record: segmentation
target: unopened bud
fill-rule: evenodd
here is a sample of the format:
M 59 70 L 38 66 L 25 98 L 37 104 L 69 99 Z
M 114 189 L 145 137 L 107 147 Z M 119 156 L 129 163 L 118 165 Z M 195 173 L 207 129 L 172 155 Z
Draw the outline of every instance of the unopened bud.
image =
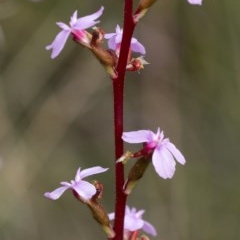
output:
M 131 61 L 127 64 L 126 69 L 129 71 L 139 71 L 144 68 L 144 65 L 149 64 L 144 58 L 143 56 L 139 56 L 141 57 L 131 59 Z
M 150 160 L 144 157 L 140 157 L 142 158 L 139 158 L 132 168 L 129 173 L 128 178 L 125 183 L 124 186 L 124 193 L 128 195 L 130 194 L 137 183 L 142 177 L 150 162 Z
M 143 17 L 149 9 L 150 8 L 152 4 L 153 4 L 158 0 L 141 0 L 138 6 L 137 10 L 134 15 L 134 19 L 135 23 L 139 21 L 139 19 Z
M 92 47 L 90 48 L 92 52 L 100 62 L 103 66 L 107 72 L 112 78 L 116 78 L 117 76 L 117 74 L 115 68 L 117 64 L 118 59 L 114 51 L 112 51 L 104 49 L 100 43 L 102 42 L 104 34 L 102 30 L 99 28 L 94 28 L 94 32 L 92 33 L 92 37 L 90 45 Z
M 96 193 L 92 198 L 92 200 L 96 201 L 97 200 L 102 198 L 103 192 L 103 184 L 96 180 L 95 181 L 94 179 L 93 184 L 95 187 L 97 192 Z
M 93 217 L 100 225 L 104 231 L 107 235 L 108 238 L 114 238 L 115 234 L 115 233 L 112 228 L 110 222 L 108 215 L 104 208 L 103 208 L 101 204 L 96 201 L 89 201 L 87 204 L 92 213 Z

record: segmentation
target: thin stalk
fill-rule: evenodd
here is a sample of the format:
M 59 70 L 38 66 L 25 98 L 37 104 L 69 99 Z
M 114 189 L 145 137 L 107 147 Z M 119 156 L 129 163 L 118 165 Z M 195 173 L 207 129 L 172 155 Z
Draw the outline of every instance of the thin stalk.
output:
M 133 0 L 125 0 L 124 13 L 123 35 L 118 65 L 117 66 L 117 71 L 118 75 L 117 78 L 113 79 L 113 88 L 114 110 L 114 121 L 115 143 L 115 155 L 116 159 L 120 158 L 124 153 L 122 137 L 124 120 L 123 122 L 123 118 L 124 92 L 124 82 L 127 62 L 131 40 L 135 26 L 133 19 Z M 127 196 L 123 193 L 124 177 L 124 165 L 121 163 L 116 163 L 115 166 L 115 188 L 116 192 L 115 207 L 115 216 L 114 229 L 116 236 L 112 239 L 117 240 L 123 240 L 123 229 L 125 210 Z

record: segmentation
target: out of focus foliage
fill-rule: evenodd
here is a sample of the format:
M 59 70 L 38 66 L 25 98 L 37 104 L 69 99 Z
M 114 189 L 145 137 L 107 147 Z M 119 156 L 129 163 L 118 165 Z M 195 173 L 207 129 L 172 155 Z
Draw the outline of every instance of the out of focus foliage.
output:
M 105 239 L 104 234 L 94 221 L 85 206 L 78 203 L 69 192 L 55 203 L 44 198 L 42 193 L 56 188 L 61 180 L 71 180 L 79 166 L 84 168 L 96 165 L 109 167 L 113 170 L 96 177 L 104 184 L 105 189 L 103 203 L 109 212 L 113 211 L 114 200 L 113 177 L 114 162 L 111 83 L 107 75 L 99 64 L 86 49 L 80 47 L 70 40 L 58 58 L 51 60 L 50 53 L 44 49 L 51 42 L 60 29 L 54 23 L 60 21 L 68 23 L 70 15 L 77 9 L 80 15 L 86 15 L 94 12 L 103 4 L 106 10 L 101 18 L 101 26 L 107 32 L 112 32 L 117 23 L 121 25 L 123 1 L 83 1 L 45 0 L 39 1 L 15 0 L 0 0 L 0 240 L 28 240 Z M 240 219 L 239 162 L 240 126 L 240 73 L 239 68 L 240 44 L 240 34 L 239 1 L 215 0 L 205 0 L 202 7 L 192 6 L 184 0 L 160 1 L 156 3 L 148 14 L 138 25 L 135 35 L 147 48 L 146 60 L 151 63 L 139 74 L 128 73 L 126 78 L 125 127 L 126 131 L 149 128 L 155 131 L 159 125 L 184 154 L 187 160 L 186 166 L 178 166 L 173 180 L 164 180 L 159 178 L 151 166 L 129 200 L 129 204 L 146 210 L 145 219 L 155 225 L 159 234 L 156 239 L 187 240 L 215 240 L 238 239 L 240 235 L 239 225 Z

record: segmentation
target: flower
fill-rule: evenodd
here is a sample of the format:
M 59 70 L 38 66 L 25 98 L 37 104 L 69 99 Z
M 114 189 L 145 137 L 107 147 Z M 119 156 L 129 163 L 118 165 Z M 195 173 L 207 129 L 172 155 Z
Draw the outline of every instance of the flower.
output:
M 77 11 L 75 11 L 71 17 L 70 21 L 69 26 L 62 22 L 58 22 L 56 23 L 62 30 L 61 32 L 57 34 L 57 35 L 53 41 L 50 45 L 46 46 L 46 50 L 52 50 L 51 58 L 53 59 L 54 58 L 58 56 L 62 50 L 67 40 L 67 39 L 71 33 L 73 34 L 77 41 L 81 42 L 84 45 L 88 44 L 89 40 L 88 39 L 88 33 L 83 29 L 86 29 L 93 26 L 98 23 L 100 22 L 98 21 L 94 21 L 102 15 L 104 9 L 103 5 L 96 13 L 86 16 L 85 17 L 77 18 Z
M 176 163 L 174 157 L 180 164 L 184 165 L 186 161 L 182 154 L 168 138 L 164 138 L 164 134 L 160 131 L 159 127 L 156 134 L 149 130 L 143 130 L 128 132 L 123 132 L 122 138 L 125 142 L 132 143 L 146 143 L 145 149 L 153 150 L 152 160 L 154 167 L 156 171 L 159 176 L 165 179 L 173 177 L 175 171 L 175 167 Z
M 153 236 L 156 236 L 157 234 L 156 230 L 153 225 L 146 221 L 142 219 L 142 215 L 143 215 L 145 211 L 143 210 L 141 210 L 137 211 L 133 206 L 132 210 L 129 206 L 126 206 L 125 211 L 124 226 L 124 230 L 127 231 L 133 232 L 137 230 L 142 229 L 147 233 Z M 110 220 L 116 219 L 115 218 L 115 213 L 112 213 L 108 214 Z
M 104 168 L 97 166 L 95 167 L 89 168 L 81 171 L 81 168 L 78 169 L 75 178 L 75 180 L 71 180 L 71 182 L 62 182 L 60 183 L 62 186 L 58 188 L 51 192 L 45 192 L 44 196 L 50 199 L 55 200 L 59 198 L 67 189 L 73 189 L 82 199 L 87 200 L 91 199 L 96 193 L 96 189 L 93 185 L 86 181 L 81 180 L 91 175 L 92 175 L 104 172 L 108 170 L 108 168 Z
M 192 4 L 202 5 L 202 0 L 188 0 L 189 3 Z
M 122 39 L 123 31 L 119 26 L 118 24 L 116 27 L 116 31 L 115 33 L 111 33 L 105 34 L 104 38 L 106 39 L 110 39 L 108 41 L 108 45 L 110 49 L 117 51 L 121 50 L 120 49 Z M 145 48 L 136 38 L 132 38 L 130 47 L 131 51 L 136 52 L 140 52 L 138 53 L 144 54 L 146 53 Z

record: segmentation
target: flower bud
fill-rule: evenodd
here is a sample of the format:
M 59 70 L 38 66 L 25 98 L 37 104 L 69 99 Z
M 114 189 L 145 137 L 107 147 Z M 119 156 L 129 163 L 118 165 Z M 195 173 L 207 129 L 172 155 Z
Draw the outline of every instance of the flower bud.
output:
M 144 65 L 149 64 L 144 58 L 143 56 L 139 56 L 141 57 L 131 59 L 131 61 L 127 64 L 126 69 L 129 71 L 139 71 L 144 68 Z
M 150 162 L 150 160 L 144 157 L 140 157 L 142 158 L 139 158 L 132 168 L 129 173 L 128 178 L 125 183 L 123 189 L 124 187 L 124 193 L 128 195 L 130 194 L 137 183 L 142 177 Z
M 95 187 L 97 192 L 96 193 L 92 198 L 92 200 L 97 200 L 102 198 L 103 192 L 103 184 L 96 180 L 95 181 L 94 179 L 93 184 Z
M 87 204 L 87 205 L 91 211 L 94 219 L 99 223 L 104 231 L 107 235 L 108 238 L 113 238 L 115 235 L 115 233 L 112 228 L 110 222 L 108 215 L 104 208 L 101 205 L 101 204 L 96 201 L 92 200 L 90 200 Z
M 153 4 L 157 1 L 155 0 L 141 0 L 138 6 L 136 13 L 134 15 L 134 19 L 135 23 L 139 21 L 139 19 L 143 17 L 151 6 Z
M 112 78 L 116 78 L 117 76 L 117 74 L 115 68 L 117 64 L 118 59 L 114 51 L 109 50 L 105 50 L 101 45 L 101 43 L 103 39 L 104 34 L 102 30 L 99 28 L 94 28 L 94 32 L 92 33 L 92 37 L 90 45 L 91 47 L 90 49 L 103 66 L 107 72 Z

